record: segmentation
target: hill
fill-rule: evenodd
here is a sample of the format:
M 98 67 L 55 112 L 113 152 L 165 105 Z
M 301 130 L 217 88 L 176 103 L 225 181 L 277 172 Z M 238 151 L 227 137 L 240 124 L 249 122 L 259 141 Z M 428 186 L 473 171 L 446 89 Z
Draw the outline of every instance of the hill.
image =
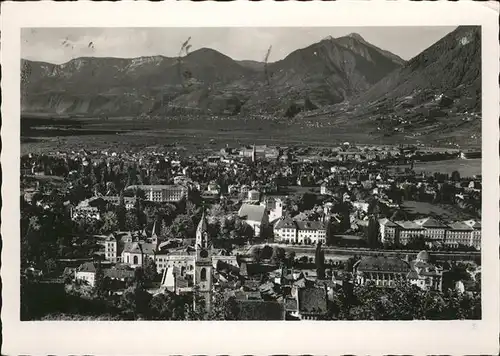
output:
M 295 106 L 296 110 L 300 110 L 342 102 L 347 98 L 365 91 L 391 72 L 401 67 L 404 61 L 389 52 L 383 51 L 368 43 L 356 34 L 352 34 L 347 37 L 337 38 L 329 37 L 308 47 L 294 51 L 282 60 L 268 64 L 268 70 L 270 78 L 269 85 L 263 87 L 242 107 L 250 112 L 260 111 L 281 114 L 285 113 Z M 309 107 L 303 107 L 307 102 Z
M 24 74 L 22 108 L 24 112 L 75 114 L 92 116 L 103 115 L 115 116 L 148 114 L 161 116 L 190 113 L 219 114 L 233 115 L 242 112 L 246 114 L 265 114 L 294 116 L 297 112 L 337 103 L 365 91 L 382 78 L 403 64 L 399 57 L 379 49 L 363 40 L 358 34 L 339 39 L 329 38 L 305 48 L 295 51 L 282 60 L 268 65 L 268 78 L 264 72 L 264 64 L 256 61 L 236 61 L 215 50 L 202 48 L 180 58 L 158 56 L 129 59 L 111 58 L 78 58 L 61 65 L 39 62 L 23 61 Z
M 481 144 L 481 37 L 480 26 L 461 26 L 425 50 L 360 94 L 339 105 L 330 106 L 302 115 L 303 118 L 335 118 L 344 126 L 355 125 L 359 128 L 361 124 L 371 134 L 385 137 L 392 136 L 401 140 L 409 140 L 419 141 L 438 140 L 453 145 L 462 143 L 473 144 Z

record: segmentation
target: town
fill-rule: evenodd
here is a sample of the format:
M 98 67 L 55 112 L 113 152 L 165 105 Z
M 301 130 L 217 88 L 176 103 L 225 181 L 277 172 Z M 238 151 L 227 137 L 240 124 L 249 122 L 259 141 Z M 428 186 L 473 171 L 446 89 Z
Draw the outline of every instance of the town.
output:
M 194 152 L 172 145 L 122 151 L 83 149 L 79 151 L 30 154 L 21 157 L 21 320 L 81 319 L 116 320 L 401 320 L 424 319 L 481 319 L 481 175 L 461 176 L 457 169 L 450 173 L 416 170 L 418 163 L 467 159 L 467 152 L 434 150 L 415 146 L 371 146 L 345 142 L 331 147 L 296 146 L 278 147 L 253 144 L 241 147 L 206 145 L 205 149 Z

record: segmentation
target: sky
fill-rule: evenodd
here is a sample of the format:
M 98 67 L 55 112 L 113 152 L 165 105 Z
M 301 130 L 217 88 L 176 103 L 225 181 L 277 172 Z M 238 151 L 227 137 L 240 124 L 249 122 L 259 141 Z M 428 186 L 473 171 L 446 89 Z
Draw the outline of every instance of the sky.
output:
M 217 28 L 63 28 L 24 28 L 21 33 L 21 54 L 22 58 L 60 64 L 75 58 L 85 56 L 131 58 L 143 56 L 163 55 L 170 57 L 177 57 L 183 42 L 190 38 L 190 51 L 205 47 L 214 49 L 236 60 L 250 60 L 263 61 L 269 47 L 272 46 L 269 62 L 280 60 L 295 50 L 306 47 L 329 36 L 339 37 L 352 33 L 358 33 L 367 41 L 378 47 L 389 51 L 407 60 L 412 58 L 456 28 L 447 26 L 429 26 L 409 27 L 393 26 L 391 27 L 293 27 L 255 28 L 247 27 Z

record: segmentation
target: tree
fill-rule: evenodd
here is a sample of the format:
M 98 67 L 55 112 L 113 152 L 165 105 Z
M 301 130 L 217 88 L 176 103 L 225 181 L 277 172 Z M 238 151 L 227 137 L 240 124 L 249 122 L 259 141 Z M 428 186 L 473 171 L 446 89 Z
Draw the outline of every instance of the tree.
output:
M 451 180 L 455 182 L 459 182 L 461 178 L 459 172 L 455 170 L 451 174 Z
M 140 283 L 133 283 L 133 285 L 126 289 L 121 297 L 120 304 L 126 314 L 135 319 L 147 317 L 150 313 L 149 312 L 149 304 L 151 300 L 152 296 L 144 289 Z
M 373 248 L 373 247 L 377 247 L 379 242 L 379 234 L 380 236 L 379 228 L 379 224 L 375 217 L 371 216 L 369 220 L 367 232 L 367 241 L 369 246 Z
M 260 258 L 263 259 L 271 259 L 271 258 L 273 254 L 273 249 L 271 246 L 267 245 L 265 245 L 260 252 Z
M 261 255 L 261 248 L 257 246 L 255 246 L 251 248 L 250 253 L 254 261 L 258 263 L 259 261 L 260 263 Z
M 238 313 L 238 308 L 237 303 L 235 297 L 227 297 L 220 291 L 216 291 L 212 296 L 212 300 L 213 300 L 210 312 L 208 316 L 209 320 L 236 320 Z
M 143 268 L 144 272 L 144 278 L 146 283 L 150 283 L 156 280 L 157 274 L 157 267 L 155 262 L 153 259 L 146 257 L 145 260 Z
M 185 316 L 185 307 L 183 299 L 174 293 L 166 292 L 158 294 L 153 297 L 150 302 L 150 315 L 153 320 L 184 320 Z
M 292 268 L 294 263 L 296 254 L 295 251 L 291 250 L 293 251 L 288 251 L 286 254 L 286 261 L 287 267 Z
M 203 296 L 201 295 L 197 286 L 193 287 L 193 298 L 192 303 L 187 303 L 187 311 L 186 315 L 189 320 L 206 320 L 207 317 L 206 302 Z
M 44 261 L 44 270 L 45 274 L 49 276 L 56 272 L 57 268 L 57 263 L 54 258 L 50 258 L 45 260 Z
M 322 245 L 321 240 L 317 245 L 315 253 L 315 260 L 317 275 L 317 279 L 324 279 L 325 277 L 325 268 L 324 255 L 324 251 L 321 249 Z
M 426 245 L 425 238 L 423 235 L 420 235 L 416 236 L 411 236 L 406 245 L 407 248 L 417 250 L 422 250 L 426 248 Z
M 283 248 L 276 246 L 274 246 L 271 258 L 271 263 L 278 265 L 285 261 L 285 251 Z
M 139 221 L 136 213 L 134 212 L 136 211 L 130 211 L 125 213 L 125 229 L 132 231 L 139 230 L 140 228 Z
M 213 205 L 212 205 L 209 211 L 208 215 L 214 218 L 214 219 L 221 220 L 225 216 L 226 212 L 224 208 L 221 204 L 215 204 Z
M 193 221 L 189 215 L 183 214 L 179 214 L 174 220 L 168 229 L 167 234 L 174 238 L 181 238 L 179 239 L 191 238 L 195 235 L 195 226 Z
M 97 263 L 95 275 L 94 280 L 93 294 L 98 298 L 102 298 L 106 296 L 107 292 L 106 283 L 103 269 L 100 263 Z
M 102 219 L 103 224 L 101 228 L 101 232 L 104 233 L 109 233 L 117 230 L 118 228 L 118 220 L 117 215 L 116 213 L 112 211 L 107 211 L 109 212 L 104 213 Z
M 124 230 L 126 227 L 126 209 L 124 199 L 124 193 L 122 190 L 120 194 L 119 203 L 116 212 L 118 227 L 120 230 Z

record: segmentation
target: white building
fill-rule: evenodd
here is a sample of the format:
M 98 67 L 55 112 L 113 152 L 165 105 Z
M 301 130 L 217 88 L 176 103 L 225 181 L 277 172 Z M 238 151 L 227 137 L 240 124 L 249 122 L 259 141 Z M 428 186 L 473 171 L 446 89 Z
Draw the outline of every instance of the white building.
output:
M 268 218 L 269 222 L 273 224 L 275 222 L 283 217 L 283 209 L 284 211 L 283 201 L 279 198 L 270 198 L 272 199 L 267 198 L 262 202 L 261 203 L 262 206 L 266 207 L 269 216 Z
M 279 241 L 288 242 L 303 243 L 308 244 L 320 242 L 324 244 L 326 243 L 326 234 L 327 236 L 326 226 L 323 222 L 315 221 L 296 221 L 289 219 L 282 219 L 275 225 L 274 230 L 275 239 Z
M 249 191 L 248 190 L 247 199 L 248 201 L 252 201 L 257 202 L 260 200 L 260 192 L 257 190 L 253 189 Z
M 95 283 L 95 280 L 96 268 L 93 262 L 88 262 L 83 264 L 75 270 L 75 280 L 84 282 L 85 283 L 92 287 L 94 287 Z
M 238 216 L 251 226 L 254 231 L 254 236 L 260 236 L 263 227 L 267 226 L 269 222 L 269 218 L 265 207 L 260 205 L 243 204 L 238 212 Z
M 188 191 L 187 187 L 180 185 L 136 185 L 125 188 L 128 190 L 133 190 L 138 189 L 143 190 L 145 194 L 146 200 L 156 202 L 177 202 L 181 200 L 188 195 Z

